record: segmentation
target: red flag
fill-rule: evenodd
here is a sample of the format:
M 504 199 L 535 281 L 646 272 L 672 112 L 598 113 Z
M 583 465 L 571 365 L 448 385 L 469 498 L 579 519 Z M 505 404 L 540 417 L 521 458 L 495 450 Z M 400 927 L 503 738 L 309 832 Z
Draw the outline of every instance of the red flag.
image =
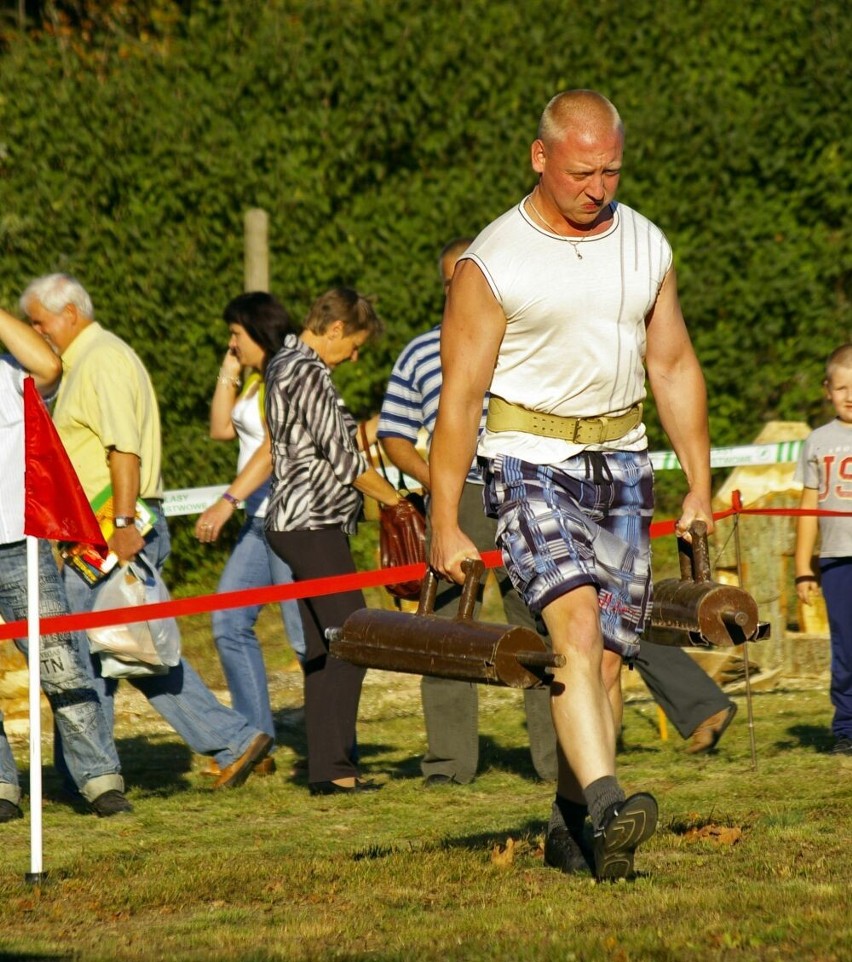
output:
M 50 416 L 32 378 L 28 376 L 24 382 L 25 476 L 25 534 L 46 539 L 71 541 L 106 547 L 102 532 Z

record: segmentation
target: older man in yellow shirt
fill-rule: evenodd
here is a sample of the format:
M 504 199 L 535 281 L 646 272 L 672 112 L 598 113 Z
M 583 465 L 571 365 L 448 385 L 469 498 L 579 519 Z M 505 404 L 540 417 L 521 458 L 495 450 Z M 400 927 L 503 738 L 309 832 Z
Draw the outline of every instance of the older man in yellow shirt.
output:
M 56 402 L 54 420 L 70 458 L 77 468 L 82 485 L 90 498 L 112 483 L 117 515 L 134 516 L 137 496 L 158 507 L 162 502 L 161 445 L 159 409 L 149 376 L 138 356 L 126 343 L 94 321 L 83 322 L 79 313 L 74 311 L 67 325 L 57 325 L 55 343 L 62 356 L 64 374 Z M 115 546 L 122 561 L 142 548 L 136 537 Z M 45 308 L 31 302 L 31 309 L 44 318 Z M 63 334 L 75 333 L 73 338 L 63 344 Z M 42 329 L 46 332 L 50 322 L 46 318 Z M 40 323 L 33 317 L 33 323 L 38 328 Z
M 79 281 L 65 274 L 50 274 L 32 281 L 21 297 L 20 305 L 32 324 L 62 358 L 64 372 L 54 411 L 55 424 L 90 501 L 111 484 L 115 527 L 108 545 L 123 564 L 141 554 L 155 568 L 161 569 L 170 551 L 169 533 L 162 507 L 161 450 L 159 409 L 149 374 L 131 347 L 95 321 L 91 299 Z M 183 659 L 165 675 L 128 679 L 196 752 L 214 757 L 221 772 L 214 785 L 219 788 L 240 786 L 273 745 L 271 737 L 251 727 L 242 715 L 220 704 L 187 662 Z M 63 575 L 69 602 L 74 612 L 91 610 L 102 584 L 92 587 L 67 568 Z M 135 526 L 136 504 L 140 496 L 157 515 L 152 530 L 143 537 Z M 113 723 L 116 680 L 98 677 L 98 687 L 108 719 Z

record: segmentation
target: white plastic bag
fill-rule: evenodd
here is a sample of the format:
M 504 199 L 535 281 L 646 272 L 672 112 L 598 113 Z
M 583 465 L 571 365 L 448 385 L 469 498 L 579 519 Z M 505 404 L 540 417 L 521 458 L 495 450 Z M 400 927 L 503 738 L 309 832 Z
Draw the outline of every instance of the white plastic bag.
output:
M 128 624 L 121 624 L 88 629 L 90 650 L 100 655 L 102 676 L 115 678 L 144 676 L 165 674 L 180 662 L 180 632 L 175 618 L 167 618 Z M 140 555 L 132 562 L 113 571 L 100 589 L 93 610 L 102 610 L 147 604 L 170 600 L 169 592 L 157 571 Z

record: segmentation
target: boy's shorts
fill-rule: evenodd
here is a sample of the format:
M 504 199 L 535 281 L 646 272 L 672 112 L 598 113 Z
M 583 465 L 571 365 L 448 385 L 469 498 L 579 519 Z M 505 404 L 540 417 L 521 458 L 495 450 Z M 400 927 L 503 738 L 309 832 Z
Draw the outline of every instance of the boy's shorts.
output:
M 498 519 L 497 543 L 513 584 L 535 615 L 563 594 L 585 584 L 597 588 L 605 647 L 630 661 L 639 652 L 638 637 L 642 631 L 651 605 L 650 548 L 649 531 L 653 510 L 653 472 L 647 452 L 611 452 L 585 451 L 556 465 L 536 465 L 505 455 L 486 461 L 484 502 L 487 514 Z

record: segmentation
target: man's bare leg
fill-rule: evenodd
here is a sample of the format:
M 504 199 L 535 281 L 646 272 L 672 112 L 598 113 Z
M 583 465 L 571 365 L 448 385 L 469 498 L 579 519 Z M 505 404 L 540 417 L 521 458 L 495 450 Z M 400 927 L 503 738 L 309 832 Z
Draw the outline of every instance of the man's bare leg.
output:
M 598 878 L 618 878 L 632 873 L 634 847 L 652 835 L 656 822 L 656 804 L 651 796 L 638 794 L 627 800 L 615 776 L 616 733 L 621 721 L 620 657 L 604 649 L 595 588 L 586 585 L 560 597 L 541 612 L 552 639 L 554 652 L 565 655 L 566 665 L 555 672 L 551 690 L 554 724 L 559 745 L 559 775 L 556 798 L 545 847 L 545 861 L 567 872 L 580 871 L 592 858 L 582 836 L 586 812 L 590 813 L 595 834 L 593 861 Z
M 615 733 L 612 709 L 602 671 L 604 649 L 600 626 L 600 616 L 596 590 L 591 586 L 583 586 L 558 598 L 543 610 L 542 616 L 550 634 L 554 652 L 565 657 L 565 667 L 555 670 L 551 687 L 553 718 L 559 745 L 577 784 L 583 787 L 602 777 L 615 775 Z M 564 784 L 560 776 L 559 791 L 572 789 L 574 785 Z
M 623 662 L 621 656 L 606 649 L 603 654 L 602 667 L 603 678 L 613 716 L 613 727 L 617 746 L 617 740 L 623 724 L 623 696 L 621 684 L 621 675 Z

